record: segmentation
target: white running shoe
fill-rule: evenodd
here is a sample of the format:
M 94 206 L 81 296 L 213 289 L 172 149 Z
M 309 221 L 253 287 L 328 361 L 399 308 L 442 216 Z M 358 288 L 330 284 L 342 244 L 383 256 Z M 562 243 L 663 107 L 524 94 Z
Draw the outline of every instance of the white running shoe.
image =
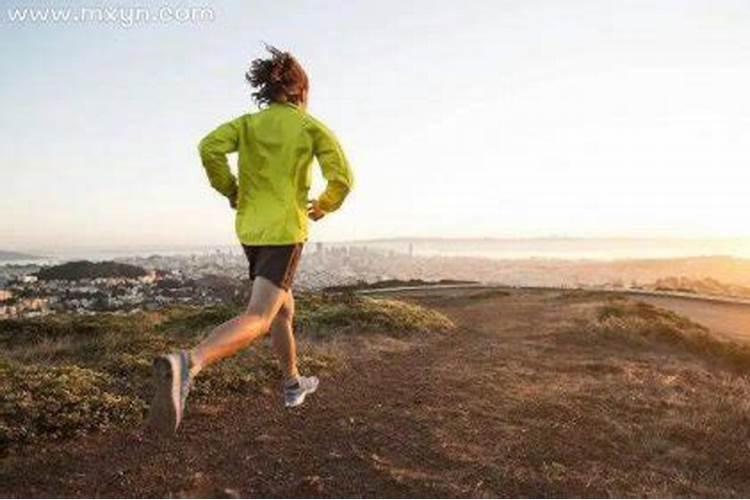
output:
M 285 386 L 283 390 L 284 395 L 285 405 L 288 408 L 299 406 L 304 402 L 306 396 L 315 392 L 319 384 L 319 379 L 314 376 L 304 377 L 306 376 L 299 376 L 296 383 L 288 386 Z

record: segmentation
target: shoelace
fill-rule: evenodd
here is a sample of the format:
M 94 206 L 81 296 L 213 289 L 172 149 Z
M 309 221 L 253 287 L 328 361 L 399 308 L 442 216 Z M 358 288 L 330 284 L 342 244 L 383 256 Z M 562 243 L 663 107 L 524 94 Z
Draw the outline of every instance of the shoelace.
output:
M 186 352 L 182 351 L 181 354 L 181 385 L 180 389 L 181 403 L 181 408 L 185 408 L 187 398 L 191 383 L 189 371 L 189 358 Z

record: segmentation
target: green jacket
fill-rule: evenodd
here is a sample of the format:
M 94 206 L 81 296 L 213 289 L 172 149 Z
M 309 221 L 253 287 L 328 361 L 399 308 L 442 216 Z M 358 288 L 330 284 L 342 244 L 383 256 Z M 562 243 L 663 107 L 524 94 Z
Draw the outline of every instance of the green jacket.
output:
M 321 210 L 331 212 L 339 208 L 352 187 L 353 175 L 347 160 L 336 138 L 326 127 L 299 107 L 289 104 L 274 103 L 256 113 L 249 113 L 218 127 L 201 141 L 199 148 L 201 159 L 212 187 L 237 204 L 235 227 L 239 240 L 245 245 L 281 245 L 306 241 L 308 234 L 307 201 L 311 182 L 311 171 L 313 156 L 317 159 L 328 185 L 318 199 Z M 238 180 L 230 170 L 226 154 L 238 151 Z

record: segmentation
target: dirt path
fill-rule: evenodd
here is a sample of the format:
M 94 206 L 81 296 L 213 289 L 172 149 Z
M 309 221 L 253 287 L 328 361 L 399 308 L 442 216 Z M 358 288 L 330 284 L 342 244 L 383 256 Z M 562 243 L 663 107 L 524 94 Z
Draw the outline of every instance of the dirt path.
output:
M 637 299 L 675 312 L 707 327 L 715 333 L 735 341 L 750 342 L 750 305 L 725 303 L 667 297 L 659 297 L 637 296 Z
M 750 463 L 746 447 L 749 425 L 731 412 L 718 413 L 730 395 L 741 400 L 750 393 L 747 385 L 689 355 L 659 347 L 642 350 L 611 340 L 592 341 L 577 334 L 561 335 L 574 324 L 570 320 L 591 304 L 552 293 L 522 292 L 476 300 L 457 292 L 422 296 L 418 300 L 443 310 L 461 325 L 460 331 L 380 352 L 352 352 L 348 368 L 322 380 L 319 392 L 299 411 L 285 411 L 272 391 L 251 398 L 192 408 L 177 439 L 158 440 L 130 432 L 93 436 L 8 458 L 0 468 L 0 496 L 68 496 L 109 497 L 242 495 L 246 497 L 353 496 L 381 497 L 486 496 L 728 496 L 750 494 Z

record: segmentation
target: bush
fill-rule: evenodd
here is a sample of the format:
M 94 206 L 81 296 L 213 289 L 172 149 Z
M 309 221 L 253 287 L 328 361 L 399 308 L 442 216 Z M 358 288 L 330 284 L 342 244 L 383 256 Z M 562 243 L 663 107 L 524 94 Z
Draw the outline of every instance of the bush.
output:
M 172 307 L 160 311 L 127 315 L 103 314 L 92 316 L 57 315 L 33 319 L 0 321 L 0 448 L 42 439 L 60 439 L 141 419 L 151 392 L 151 364 L 158 354 L 190 346 L 205 335 L 210 328 L 234 316 L 239 310 L 232 307 Z M 297 333 L 380 332 L 402 336 L 414 332 L 445 331 L 454 325 L 443 315 L 417 306 L 396 301 L 349 295 L 303 295 L 298 300 Z M 280 375 L 275 358 L 266 342 L 261 342 L 208 369 L 205 374 L 197 379 L 191 399 L 199 402 L 235 394 L 250 394 Z M 338 359 L 316 347 L 314 357 L 300 352 L 299 361 L 301 369 L 325 373 L 336 368 Z
M 445 316 L 439 312 L 416 305 L 396 300 L 358 296 L 350 294 L 323 295 L 305 296 L 298 300 L 298 310 L 295 327 L 302 332 L 326 335 L 333 333 L 368 333 L 377 332 L 401 336 L 416 333 L 445 332 L 454 328 L 453 323 Z
M 720 339 L 703 326 L 670 311 L 658 308 L 649 304 L 627 300 L 616 300 L 598 308 L 595 323 L 588 326 L 595 333 L 601 335 L 620 336 L 633 336 L 643 338 L 650 338 L 678 345 L 692 353 L 720 359 L 735 368 L 745 371 L 750 370 L 750 346 Z
M 104 373 L 72 365 L 49 367 L 36 365 L 26 366 L 3 362 L 0 366 L 0 447 L 5 448 L 11 444 L 32 441 L 41 436 L 52 438 L 70 437 L 94 430 L 104 430 L 112 425 L 140 419 L 145 406 L 139 398 L 116 394 L 110 391 L 112 380 L 110 376 Z
M 239 308 L 220 306 L 204 307 L 206 308 L 188 307 L 174 307 L 162 313 L 163 319 L 159 324 L 157 329 L 161 332 L 179 338 L 193 338 L 201 336 L 206 330 L 230 319 L 240 312 Z

